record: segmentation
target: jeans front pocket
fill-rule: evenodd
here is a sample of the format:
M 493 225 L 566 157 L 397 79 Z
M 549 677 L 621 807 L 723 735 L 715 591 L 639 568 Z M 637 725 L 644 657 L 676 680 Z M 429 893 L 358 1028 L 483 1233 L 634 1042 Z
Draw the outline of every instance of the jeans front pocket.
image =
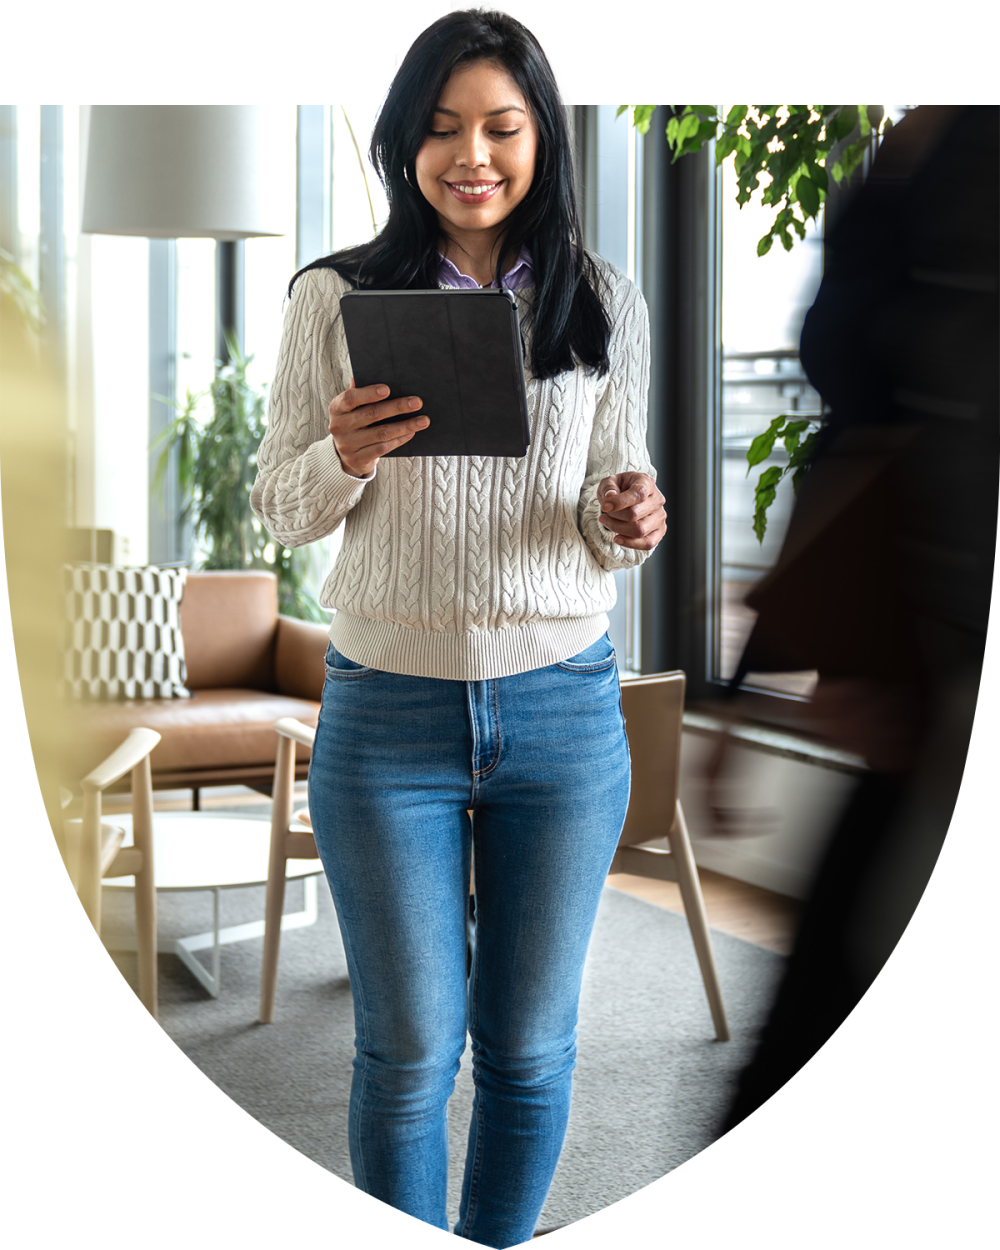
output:
M 570 672 L 579 673 L 602 672 L 616 665 L 616 655 L 609 636 L 606 632 L 602 637 L 576 655 L 557 663 L 556 667 Z
M 325 657 L 326 671 L 328 678 L 340 680 L 355 680 L 373 675 L 380 671 L 371 667 L 361 665 L 349 659 L 341 653 L 330 643 Z

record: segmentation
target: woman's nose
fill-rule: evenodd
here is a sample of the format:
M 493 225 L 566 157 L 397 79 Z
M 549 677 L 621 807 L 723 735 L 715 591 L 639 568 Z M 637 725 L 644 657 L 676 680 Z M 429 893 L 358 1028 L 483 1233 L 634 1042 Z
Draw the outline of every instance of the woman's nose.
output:
M 489 165 L 490 161 L 489 149 L 484 136 L 478 132 L 470 132 L 461 139 L 455 158 L 456 165 L 471 168 Z

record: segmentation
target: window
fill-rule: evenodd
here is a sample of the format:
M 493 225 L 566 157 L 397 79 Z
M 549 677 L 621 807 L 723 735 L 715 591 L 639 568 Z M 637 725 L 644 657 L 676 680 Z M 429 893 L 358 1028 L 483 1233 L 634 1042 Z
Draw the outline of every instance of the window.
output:
M 580 204 L 586 246 L 612 263 L 642 288 L 643 145 L 626 117 L 616 118 L 616 106 L 576 107 L 571 116 L 576 146 L 581 195 Z M 615 646 L 620 672 L 638 673 L 642 668 L 642 576 L 639 568 L 616 572 L 617 602 L 609 614 L 609 634 Z
M 767 462 L 747 472 L 746 454 L 754 437 L 766 430 L 772 419 L 783 414 L 819 415 L 821 400 L 801 371 L 797 350 L 805 314 L 815 297 L 822 275 L 822 236 L 815 225 L 787 252 L 778 244 L 763 258 L 756 254 L 757 241 L 769 230 L 776 210 L 751 202 L 741 208 L 736 202 L 736 178 L 732 156 L 722 164 L 720 183 L 721 250 L 721 455 L 719 509 L 720 584 L 717 605 L 719 624 L 712 676 L 726 682 L 733 676 L 755 616 L 743 603 L 743 596 L 777 559 L 792 508 L 793 492 L 789 479 L 783 481 L 769 510 L 765 538 L 760 544 L 752 528 L 755 484 L 760 474 L 768 465 L 788 463 L 781 443 Z M 797 695 L 809 695 L 814 684 L 814 674 L 749 674 L 750 685 Z
M 665 139 L 667 108 L 660 108 L 641 144 L 641 276 L 653 327 L 649 447 L 667 503 L 669 533 L 654 557 L 642 567 L 642 672 L 683 669 L 688 677 L 688 706 L 718 697 L 733 674 L 754 617 L 741 599 L 777 556 L 794 499 L 790 484 L 783 484 L 770 511 L 764 544 L 759 545 L 752 529 L 753 489 L 763 465 L 747 474 L 746 453 L 750 442 L 778 414 L 818 415 L 821 401 L 801 372 L 797 349 L 803 319 L 816 294 L 822 274 L 821 231 L 813 229 L 787 253 L 777 244 L 765 258 L 756 256 L 756 243 L 769 227 L 775 210 L 737 206 L 731 161 L 717 169 L 710 149 L 674 161 Z M 814 674 L 748 674 L 745 710 L 756 718 L 794 725 L 793 704 L 810 692 Z M 886 106 L 895 121 L 903 115 L 901 106 Z M 780 445 L 772 463 L 785 455 Z

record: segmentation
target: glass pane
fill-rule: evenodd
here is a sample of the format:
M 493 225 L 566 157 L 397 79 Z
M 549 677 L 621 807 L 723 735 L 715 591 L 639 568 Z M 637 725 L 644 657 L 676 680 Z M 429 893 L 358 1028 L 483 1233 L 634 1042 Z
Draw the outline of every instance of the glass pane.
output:
M 245 353 L 253 358 L 248 370 L 248 378 L 256 389 L 269 386 L 274 374 L 281 339 L 284 303 L 289 281 L 295 271 L 295 227 L 293 219 L 286 234 L 278 237 L 247 239 L 245 245 Z
M 822 275 L 822 239 L 815 226 L 786 253 L 779 242 L 762 258 L 756 254 L 757 241 L 770 229 L 776 211 L 751 202 L 740 208 L 736 202 L 736 178 L 732 156 L 722 168 L 722 349 L 721 601 L 720 646 L 717 676 L 725 680 L 733 675 L 755 616 L 743 603 L 744 595 L 776 560 L 794 499 L 789 481 L 783 481 L 769 510 L 762 544 L 753 530 L 754 492 L 758 477 L 770 465 L 788 463 L 781 443 L 768 461 L 748 471 L 746 454 L 754 437 L 766 430 L 773 418 L 783 414 L 819 415 L 821 401 L 802 373 L 797 349 L 805 314 L 813 301 Z M 797 694 L 809 694 L 816 675 L 808 674 L 763 674 L 752 676 L 751 685 Z
M 17 262 L 37 289 L 39 280 L 40 192 L 40 108 L 36 105 L 16 105 L 17 177 Z
M 641 271 L 641 256 L 637 267 L 637 240 L 640 233 L 638 216 L 642 202 L 641 187 L 642 173 L 635 130 L 626 116 L 618 117 L 616 106 L 600 105 L 594 107 L 596 150 L 596 187 L 591 189 L 594 219 L 587 224 L 590 246 L 600 255 L 623 271 L 634 282 Z M 637 567 L 614 572 L 617 600 L 609 612 L 609 635 L 614 645 L 620 673 L 639 673 L 641 669 L 641 572 Z
M 364 242 L 374 237 L 372 213 L 380 230 L 388 215 L 388 206 L 382 186 L 367 157 L 373 127 L 381 106 L 381 98 L 357 96 L 349 102 L 332 106 L 333 155 L 332 160 L 333 249 L 337 250 Z

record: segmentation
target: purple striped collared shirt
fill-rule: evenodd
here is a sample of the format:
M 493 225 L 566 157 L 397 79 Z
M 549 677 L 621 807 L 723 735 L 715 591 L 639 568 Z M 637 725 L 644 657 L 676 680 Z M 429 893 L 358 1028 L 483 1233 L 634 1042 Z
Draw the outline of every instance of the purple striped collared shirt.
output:
M 504 287 L 511 290 L 518 290 L 533 286 L 535 281 L 530 254 L 524 245 L 520 251 L 512 266 L 504 276 Z M 441 263 L 439 275 L 439 282 L 442 286 L 459 289 L 480 289 L 480 284 L 468 275 L 461 272 L 452 261 L 441 255 Z M 495 288 L 497 283 L 493 281 L 488 287 Z

